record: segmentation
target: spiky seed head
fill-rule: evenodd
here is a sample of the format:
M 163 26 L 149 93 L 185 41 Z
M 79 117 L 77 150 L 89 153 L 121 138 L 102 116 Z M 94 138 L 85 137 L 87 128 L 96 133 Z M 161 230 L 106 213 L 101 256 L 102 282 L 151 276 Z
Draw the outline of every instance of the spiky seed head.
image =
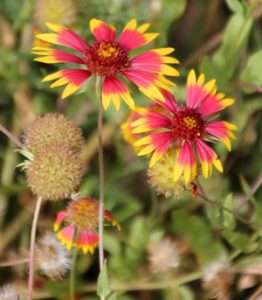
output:
M 185 190 L 189 188 L 189 185 L 186 185 L 183 178 L 180 179 L 174 182 L 173 177 L 173 173 L 174 165 L 176 162 L 176 156 L 174 152 L 170 150 L 152 167 L 148 169 L 147 174 L 149 179 L 149 183 L 156 191 L 158 195 L 162 194 L 166 197 L 174 196 L 177 199 L 181 199 Z
M 70 197 L 70 195 L 78 190 L 83 173 L 83 165 L 78 152 L 74 150 L 66 144 L 59 144 L 55 143 L 39 149 L 35 155 L 33 161 L 28 164 L 26 171 L 27 182 L 33 193 L 45 200 L 59 200 Z
M 58 280 L 62 278 L 70 267 L 71 263 L 70 252 L 63 246 L 61 244 L 54 233 L 47 233 L 37 242 L 35 252 L 35 259 L 37 268 L 43 272 L 46 276 L 53 280 Z
M 24 143 L 29 151 L 35 154 L 39 149 L 44 148 L 51 144 L 67 144 L 73 149 L 79 150 L 83 145 L 84 141 L 81 129 L 74 125 L 72 121 L 61 114 L 55 113 L 47 113 L 42 116 L 37 118 L 26 130 L 24 136 Z
M 3 300 L 22 300 L 22 298 L 17 292 L 13 286 L 8 284 L 2 287 L 0 287 L 0 299 Z

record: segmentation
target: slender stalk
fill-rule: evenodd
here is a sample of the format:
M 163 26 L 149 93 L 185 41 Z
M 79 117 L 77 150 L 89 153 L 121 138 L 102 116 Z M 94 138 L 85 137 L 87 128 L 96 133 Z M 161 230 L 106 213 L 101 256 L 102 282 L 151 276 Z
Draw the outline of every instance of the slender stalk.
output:
M 42 198 L 38 196 L 34 214 L 31 230 L 30 248 L 29 259 L 29 269 L 28 288 L 28 300 L 32 300 L 33 289 L 34 271 L 34 258 L 35 246 L 36 232 L 37 224 L 39 216 L 42 200 Z
M 76 262 L 77 252 L 77 248 L 75 248 L 73 253 L 71 269 L 70 270 L 70 300 L 74 300 L 75 298 L 75 270 Z
M 198 197 L 203 200 L 212 205 L 216 206 L 222 210 L 223 210 L 231 214 L 237 219 L 243 223 L 250 226 L 251 227 L 256 230 L 262 228 L 262 226 L 259 224 L 254 223 L 248 220 L 243 217 L 238 213 L 229 209 L 223 205 L 215 201 L 211 200 L 203 193 L 203 189 L 201 188 L 202 193 L 198 193 Z
M 10 132 L 3 126 L 0 123 L 0 131 L 4 134 L 12 141 L 20 148 L 23 149 L 24 147 L 24 145 L 19 141 L 17 137 Z
M 24 259 L 20 259 L 13 261 L 1 262 L 0 264 L 0 268 L 6 267 L 10 267 L 18 265 L 27 263 L 29 262 L 29 258 L 22 258 Z
M 98 151 L 99 173 L 99 222 L 98 226 L 99 234 L 99 264 L 100 272 L 103 268 L 104 262 L 103 236 L 103 229 L 104 207 L 104 179 L 105 175 L 104 174 L 104 166 L 103 145 L 103 140 L 102 136 L 103 130 L 103 109 L 102 100 L 100 94 L 101 94 L 99 88 L 99 77 L 97 77 L 96 87 L 97 93 L 97 99 L 99 100 L 98 121 L 97 126 L 98 124 Z

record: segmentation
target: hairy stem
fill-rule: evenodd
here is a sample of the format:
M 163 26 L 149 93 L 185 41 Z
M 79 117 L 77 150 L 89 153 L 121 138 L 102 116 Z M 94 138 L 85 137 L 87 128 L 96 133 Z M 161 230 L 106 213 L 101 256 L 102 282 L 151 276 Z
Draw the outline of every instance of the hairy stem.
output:
M 98 149 L 99 171 L 99 226 L 99 258 L 99 263 L 100 271 L 103 269 L 104 261 L 103 236 L 103 229 L 104 207 L 104 167 L 103 146 L 102 136 L 103 118 L 103 109 L 102 102 L 100 99 L 99 103 L 98 120 Z
M 75 269 L 77 253 L 77 248 L 75 248 L 73 253 L 71 269 L 70 270 L 70 300 L 74 300 L 75 298 Z
M 32 300 L 33 289 L 34 271 L 34 258 L 35 248 L 36 232 L 37 224 L 39 216 L 42 200 L 42 198 L 38 196 L 34 214 L 31 230 L 30 246 L 29 263 L 29 269 L 28 288 L 28 300 Z
M 25 146 L 20 142 L 18 138 L 9 131 L 3 126 L 0 123 L 0 131 L 4 134 L 12 141 L 20 148 L 23 149 Z

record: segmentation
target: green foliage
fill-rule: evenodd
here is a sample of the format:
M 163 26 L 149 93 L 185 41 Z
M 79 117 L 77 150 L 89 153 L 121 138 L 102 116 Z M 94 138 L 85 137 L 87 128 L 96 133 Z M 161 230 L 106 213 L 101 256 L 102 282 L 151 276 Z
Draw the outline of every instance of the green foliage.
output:
M 109 287 L 108 275 L 107 268 L 107 264 L 105 263 L 102 270 L 101 270 L 98 278 L 97 287 L 97 295 L 101 297 L 106 297 L 110 295 L 111 289 Z
M 249 93 L 252 92 L 256 91 L 256 87 L 262 86 L 262 76 L 261 72 L 257 72 L 257 70 L 262 68 L 262 50 L 259 50 L 251 55 L 248 59 L 246 66 L 246 67 L 242 72 L 240 77 L 242 82 L 246 84 L 250 84 L 244 91 Z
M 197 258 L 200 265 L 206 264 L 210 262 L 219 257 L 222 257 L 225 253 L 224 247 L 220 241 L 213 238 L 212 233 L 208 224 L 200 218 L 196 216 L 190 216 L 187 212 L 176 210 L 172 215 L 174 230 L 185 238 L 190 245 Z
M 232 247 L 244 253 L 251 253 L 255 251 L 257 249 L 258 245 L 256 242 L 252 242 L 252 237 L 249 235 L 243 233 L 230 231 L 231 230 L 224 230 L 223 233 L 223 237 L 230 243 Z
M 238 1 L 233 1 L 236 13 L 230 18 L 226 26 L 225 30 L 223 34 L 223 40 L 221 45 L 211 58 L 205 57 L 200 65 L 200 70 L 207 75 L 208 78 L 216 78 L 219 85 L 222 89 L 226 90 L 230 90 L 230 86 L 228 85 L 228 81 L 232 78 L 239 64 L 239 61 L 244 48 L 245 48 L 253 25 L 253 20 L 250 14 L 245 15 L 235 7 L 237 3 L 242 7 Z

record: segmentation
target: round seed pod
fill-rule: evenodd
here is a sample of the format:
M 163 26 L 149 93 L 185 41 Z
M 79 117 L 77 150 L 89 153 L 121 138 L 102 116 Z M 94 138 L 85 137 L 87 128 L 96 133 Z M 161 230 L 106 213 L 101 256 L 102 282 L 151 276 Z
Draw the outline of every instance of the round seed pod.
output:
M 75 126 L 72 121 L 61 114 L 55 113 L 46 113 L 45 115 L 36 119 L 26 130 L 24 136 L 24 143 L 29 151 L 35 154 L 39 149 L 44 148 L 48 145 L 56 143 L 61 143 L 69 145 L 72 149 L 79 150 L 83 145 L 84 141 L 81 129 Z
M 78 152 L 65 144 L 59 144 L 51 144 L 38 150 L 34 157 L 34 160 L 27 165 L 26 172 L 27 182 L 33 193 L 45 200 L 59 200 L 67 198 L 73 193 L 77 191 L 80 184 L 83 173 L 83 165 Z

